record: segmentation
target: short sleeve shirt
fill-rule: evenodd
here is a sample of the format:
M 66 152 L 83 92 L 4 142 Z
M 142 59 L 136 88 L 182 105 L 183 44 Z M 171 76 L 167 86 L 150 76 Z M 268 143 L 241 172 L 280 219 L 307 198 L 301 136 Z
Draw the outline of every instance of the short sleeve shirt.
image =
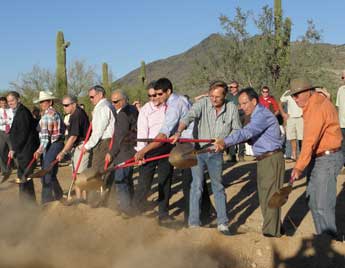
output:
M 301 117 L 303 113 L 302 109 L 298 107 L 296 103 L 291 96 L 287 96 L 287 93 L 290 91 L 285 91 L 283 95 L 281 96 L 280 101 L 283 103 L 287 103 L 287 113 L 288 113 L 290 117 L 295 118 Z
M 67 126 L 69 138 L 71 136 L 77 136 L 77 140 L 75 141 L 74 146 L 76 146 L 81 143 L 85 139 L 86 135 L 89 125 L 89 120 L 87 115 L 84 110 L 78 107 L 77 108 L 73 114 L 71 114 L 69 121 L 69 125 Z
M 337 93 L 336 106 L 338 107 L 338 111 L 340 126 L 341 128 L 345 128 L 345 85 L 339 88 Z

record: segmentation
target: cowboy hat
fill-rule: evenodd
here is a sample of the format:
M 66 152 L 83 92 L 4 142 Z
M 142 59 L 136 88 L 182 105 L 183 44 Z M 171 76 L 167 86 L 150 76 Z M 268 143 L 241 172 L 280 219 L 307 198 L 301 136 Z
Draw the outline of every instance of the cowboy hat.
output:
M 35 104 L 43 101 L 50 100 L 54 100 L 58 98 L 54 96 L 53 97 L 53 93 L 49 91 L 40 91 L 39 94 L 39 98 L 33 102 L 35 103 Z
M 297 78 L 299 79 L 295 79 L 291 80 L 290 84 L 290 88 L 288 93 L 285 95 L 289 96 L 302 92 L 308 90 L 317 88 L 317 86 L 313 86 L 309 80 L 305 78 Z

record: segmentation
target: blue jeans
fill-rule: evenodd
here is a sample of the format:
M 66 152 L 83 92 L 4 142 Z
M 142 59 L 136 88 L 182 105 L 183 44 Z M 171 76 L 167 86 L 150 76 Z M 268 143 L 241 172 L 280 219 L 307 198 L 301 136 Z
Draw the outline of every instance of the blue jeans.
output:
M 119 210 L 124 213 L 129 214 L 131 210 L 131 204 L 133 193 L 133 183 L 132 179 L 133 171 L 133 167 L 127 167 L 125 168 L 117 169 L 114 173 L 114 177 L 116 196 Z
M 188 223 L 190 225 L 200 225 L 200 212 L 201 198 L 203 190 L 204 176 L 204 171 L 206 167 L 207 167 L 211 181 L 211 185 L 214 196 L 217 214 L 217 224 L 228 224 L 228 219 L 226 211 L 226 196 L 224 187 L 222 183 L 222 166 L 223 158 L 222 153 L 206 153 L 197 155 L 198 164 L 191 168 L 192 172 L 193 180 L 191 185 L 190 200 L 190 213 Z
M 58 164 L 53 167 L 53 169 L 41 179 L 42 185 L 42 204 L 52 201 L 61 199 L 63 195 L 62 189 L 57 179 Z M 55 160 L 58 153 L 63 149 L 64 145 L 63 141 L 59 141 L 51 144 L 43 155 L 43 161 L 42 168 L 44 169 L 48 168 L 51 162 Z
M 308 199 L 308 204 L 311 211 L 315 226 L 316 232 L 318 234 L 326 233 L 335 234 L 337 230 L 336 227 L 335 215 L 336 197 L 336 180 L 343 164 L 343 156 L 341 151 L 317 158 L 313 158 L 308 168 L 307 177 L 308 185 L 306 194 Z

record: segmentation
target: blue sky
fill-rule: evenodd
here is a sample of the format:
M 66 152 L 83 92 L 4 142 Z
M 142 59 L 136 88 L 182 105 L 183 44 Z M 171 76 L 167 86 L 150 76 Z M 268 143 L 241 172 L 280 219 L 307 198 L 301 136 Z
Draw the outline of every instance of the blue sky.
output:
M 37 0 L 27 1 L 11 0 L 2 2 L 0 12 L 0 89 L 6 89 L 10 81 L 16 80 L 19 73 L 29 72 L 34 64 L 53 70 L 55 69 L 55 41 L 57 31 L 62 30 L 66 40 L 71 42 L 67 56 L 68 63 L 75 59 L 85 59 L 87 64 L 96 66 L 96 70 L 100 74 L 102 62 L 107 62 L 117 79 L 140 65 L 141 59 L 147 63 L 174 55 L 182 52 L 197 44 L 212 33 L 222 32 L 218 19 L 220 13 L 232 17 L 236 6 L 240 6 L 244 10 L 252 10 L 257 14 L 265 4 L 273 6 L 273 0 L 268 1 L 240 0 L 176 0 L 172 1 L 156 0 L 135 1 L 103 0 L 94 1 L 86 0 L 71 0 L 49 1 Z M 344 36 L 345 22 L 343 13 L 345 9 L 345 0 L 323 1 L 317 0 L 283 0 L 284 16 L 289 16 L 293 22 L 292 40 L 306 32 L 307 19 L 312 18 L 318 29 L 323 29 L 323 41 L 335 44 L 345 44 Z

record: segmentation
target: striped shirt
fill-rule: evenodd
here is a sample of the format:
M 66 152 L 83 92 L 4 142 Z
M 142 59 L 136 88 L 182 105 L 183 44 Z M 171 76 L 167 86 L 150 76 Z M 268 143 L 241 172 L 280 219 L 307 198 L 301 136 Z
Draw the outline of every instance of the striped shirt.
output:
M 50 106 L 44 113 L 39 122 L 40 132 L 39 131 L 40 145 L 38 151 L 41 153 L 45 152 L 46 149 L 49 143 L 53 143 L 65 137 L 64 136 L 65 127 L 62 120 L 60 115 L 54 108 Z
M 187 115 L 180 121 L 187 126 L 196 119 L 198 119 L 198 138 L 200 139 L 223 138 L 240 129 L 241 127 L 238 110 L 236 105 L 231 102 L 226 101 L 221 108 L 221 111 L 217 114 L 214 106 L 213 106 L 209 97 L 204 97 L 195 103 L 189 111 Z

